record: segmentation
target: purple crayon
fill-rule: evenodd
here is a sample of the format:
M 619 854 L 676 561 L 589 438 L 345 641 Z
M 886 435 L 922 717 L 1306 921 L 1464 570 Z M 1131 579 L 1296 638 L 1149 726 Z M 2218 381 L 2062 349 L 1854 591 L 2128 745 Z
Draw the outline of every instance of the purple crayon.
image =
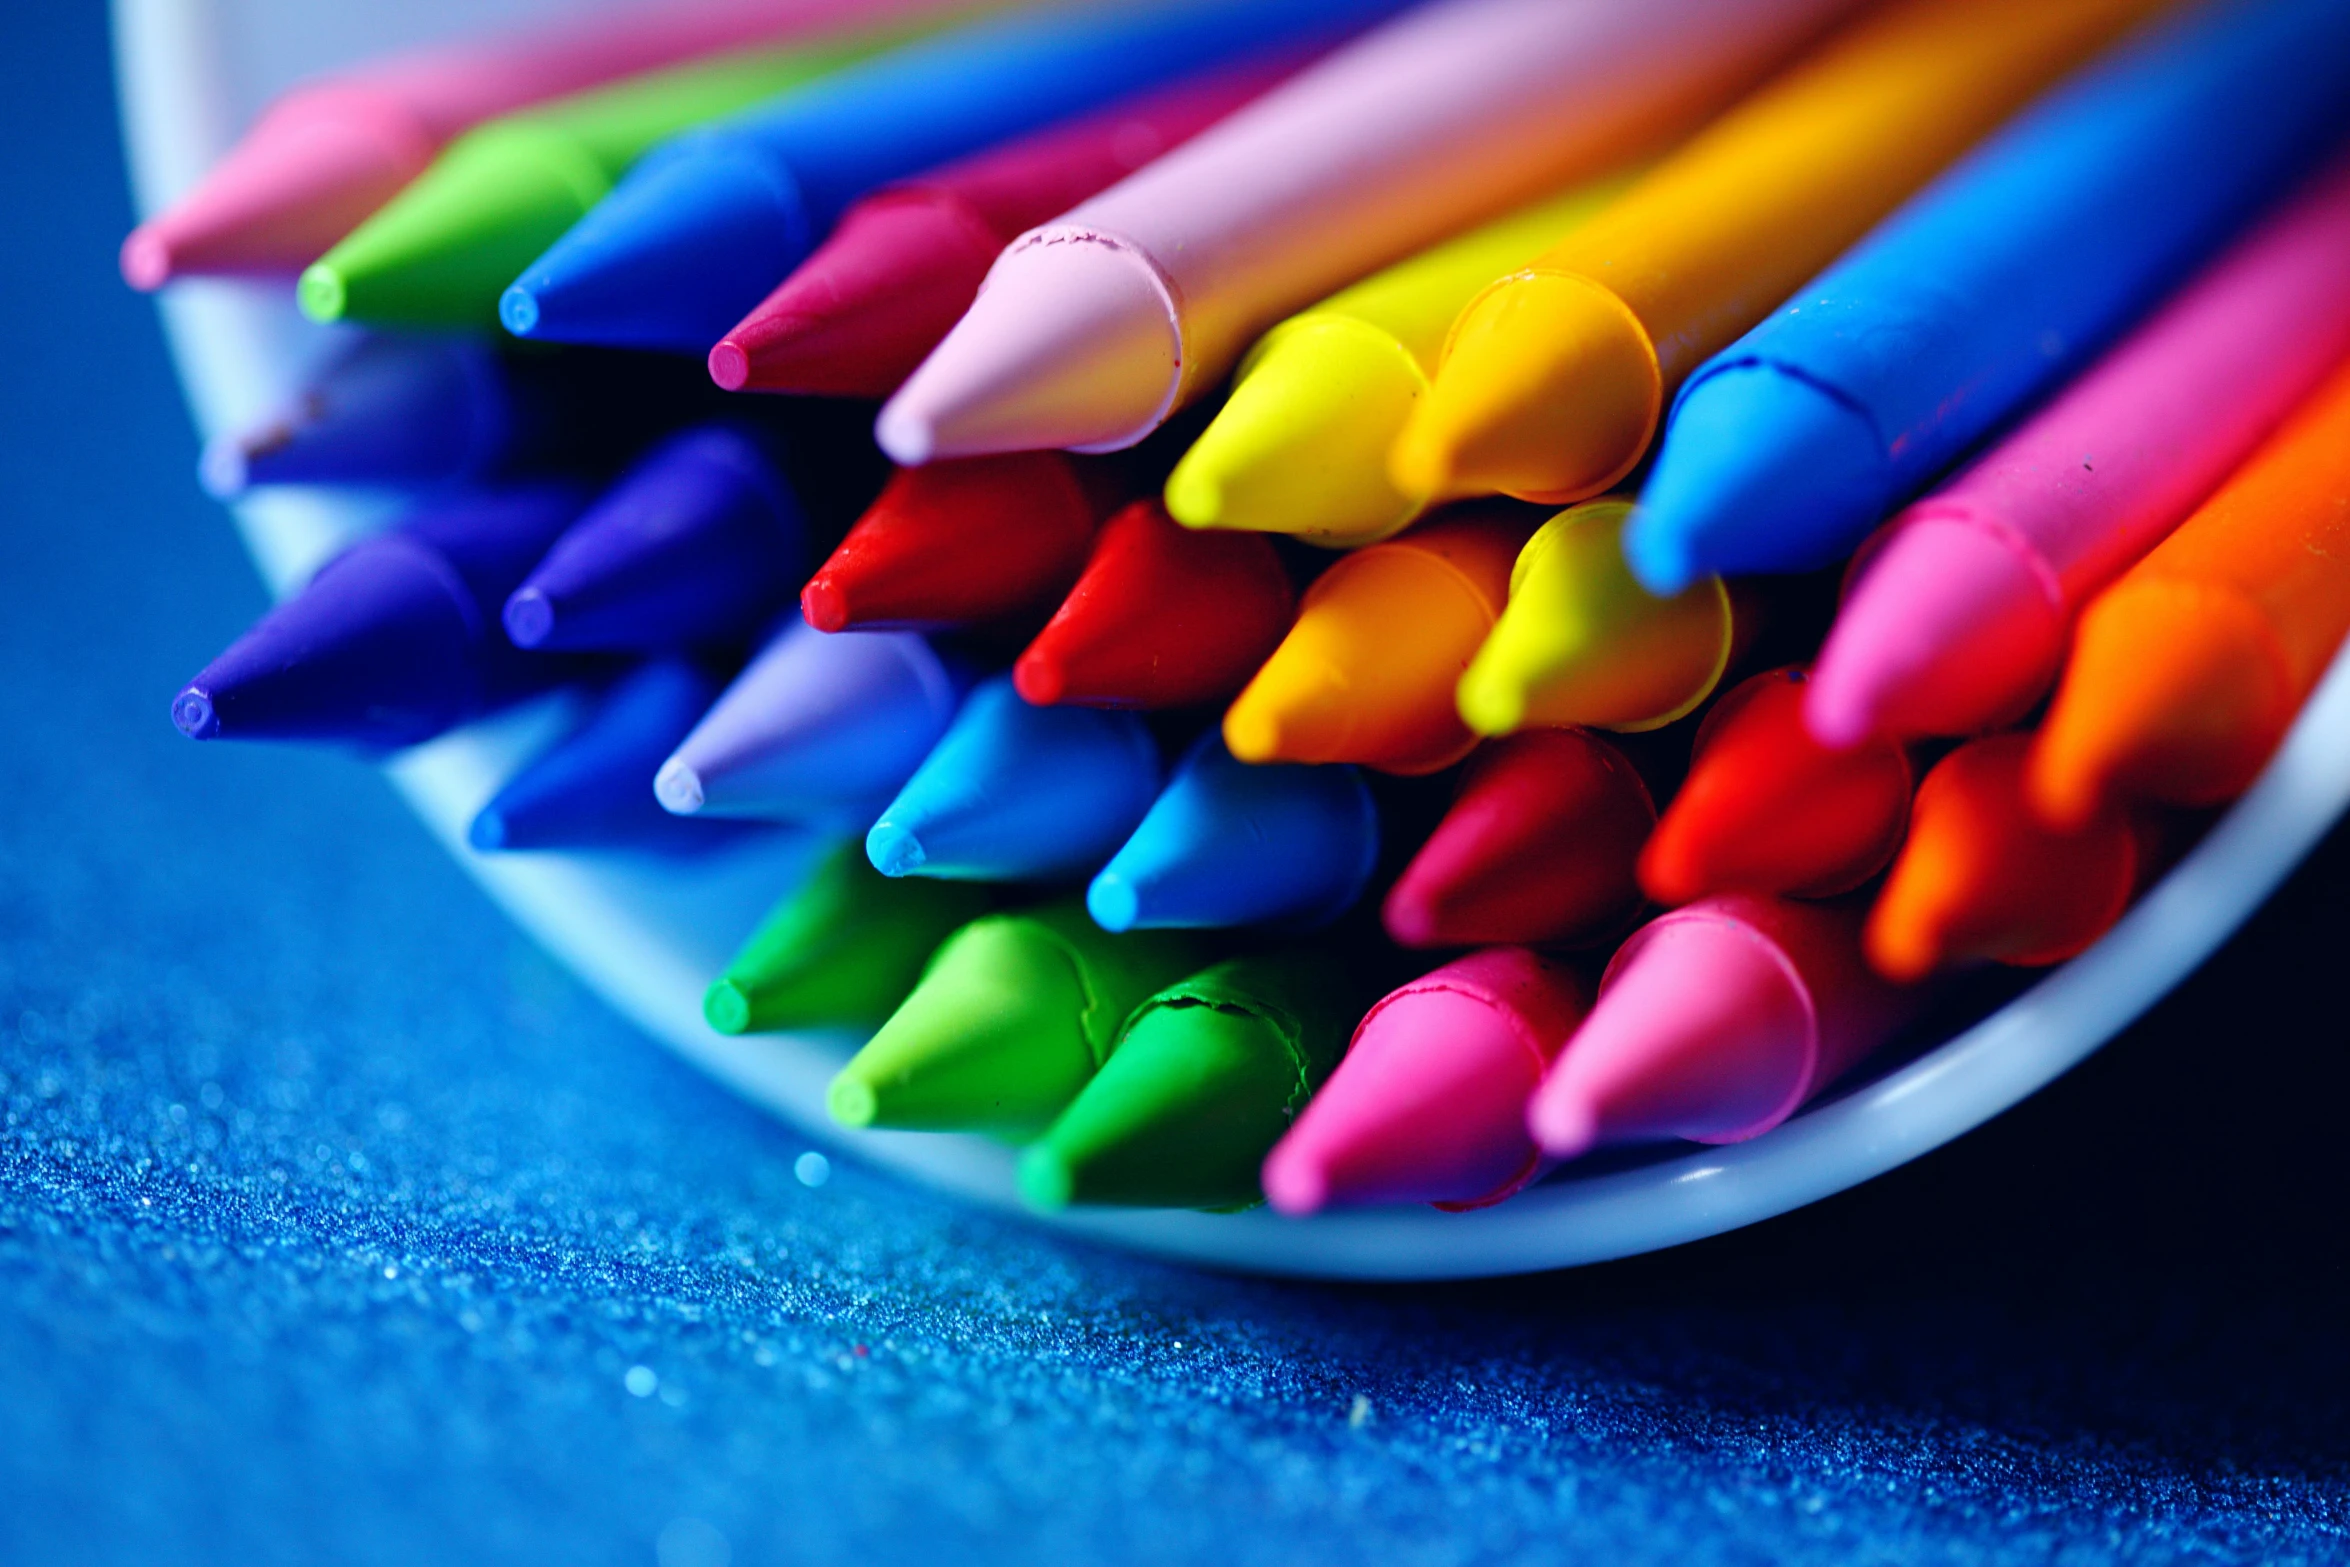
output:
M 424 741 L 476 715 L 578 673 L 579 663 L 514 651 L 496 627 L 497 606 L 587 503 L 587 491 L 569 483 L 545 483 L 469 493 L 434 503 L 394 530 L 361 540 L 327 562 L 301 591 L 272 610 L 189 683 L 172 702 L 172 720 L 190 738 L 343 740 L 376 747 L 397 747 Z
M 505 632 L 520 647 L 554 650 L 656 651 L 744 639 L 791 601 L 801 579 L 807 524 L 797 498 L 776 461 L 776 438 L 740 425 L 714 424 L 683 431 L 659 443 L 620 478 L 558 541 L 503 606 Z

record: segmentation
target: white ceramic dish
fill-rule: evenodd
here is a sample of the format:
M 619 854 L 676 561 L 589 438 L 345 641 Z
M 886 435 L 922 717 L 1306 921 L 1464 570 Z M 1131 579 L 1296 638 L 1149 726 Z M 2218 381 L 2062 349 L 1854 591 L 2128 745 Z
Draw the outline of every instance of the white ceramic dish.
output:
M 1767 1218 L 1851 1186 L 1925 1153 L 2014 1104 L 2098 1048 L 2216 949 L 2350 804 L 2350 656 L 2338 661 L 2260 784 L 2102 942 L 1944 1044 L 1746 1145 L 1692 1150 L 1629 1168 L 1555 1179 L 1499 1207 L 1463 1215 L 1391 1208 L 1291 1221 L 1262 1210 L 1236 1216 L 1104 1212 L 1036 1221 L 1120 1246 L 1216 1266 L 1290 1275 L 1386 1279 L 1472 1276 L 1568 1266 L 1673 1245 Z M 627 1015 L 699 1066 L 808 1133 L 936 1187 L 996 1208 L 1017 1208 L 1007 1150 L 976 1138 L 840 1133 L 823 1114 L 823 1085 L 851 1042 L 837 1037 L 720 1037 L 701 1022 L 699 995 L 743 935 L 798 872 L 805 849 L 788 842 L 749 843 L 688 867 L 613 856 L 478 856 L 463 844 L 463 826 L 514 762 L 563 722 L 558 704 L 542 704 L 447 738 L 399 759 L 390 773 L 416 811 L 513 917 Z M 296 77 L 393 47 L 563 7 L 564 0 L 404 0 L 400 6 L 318 6 L 306 0 L 115 0 L 116 48 L 126 138 L 141 208 L 150 211 L 189 184 L 265 100 Z M 180 373 L 200 424 L 208 434 L 266 407 L 334 338 L 297 317 L 284 290 L 195 283 L 171 290 L 161 307 Z M 380 521 L 381 507 L 345 496 L 281 492 L 240 505 L 236 519 L 264 577 L 282 591 L 340 541 Z

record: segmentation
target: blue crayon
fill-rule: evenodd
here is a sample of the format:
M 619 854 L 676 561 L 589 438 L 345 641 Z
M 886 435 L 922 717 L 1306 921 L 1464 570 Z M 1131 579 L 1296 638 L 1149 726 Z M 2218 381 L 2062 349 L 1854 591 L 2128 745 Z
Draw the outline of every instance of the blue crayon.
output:
M 1009 676 L 997 676 L 974 688 L 946 734 L 872 826 L 866 840 L 868 858 L 883 874 L 993 881 L 1053 880 L 1090 872 L 1101 864 L 1144 816 L 1159 785 L 1160 763 L 1155 741 L 1136 715 L 1098 709 L 1030 706 L 1017 695 Z
M 699 427 L 666 439 L 636 463 L 561 538 L 503 606 L 504 629 L 516 645 L 527 648 L 654 651 L 740 640 L 774 617 L 799 586 L 806 549 L 806 518 L 775 458 L 771 439 L 744 427 L 724 424 Z
M 1248 765 L 1235 761 L 1213 730 L 1196 743 L 1134 833 L 1092 882 L 1087 895 L 1088 910 L 1103 929 L 1206 928 L 1267 924 L 1309 929 L 1337 919 L 1360 898 L 1374 871 L 1381 841 L 1378 810 L 1358 769 L 1345 765 Z
M 550 483 L 466 494 L 433 504 L 398 528 L 361 540 L 327 562 L 303 589 L 271 611 L 181 690 L 171 706 L 174 723 L 191 738 L 321 739 L 392 748 L 421 742 L 483 712 L 580 672 L 579 662 L 513 650 L 496 625 L 497 606 L 586 503 L 587 490 L 574 484 Z
M 650 661 L 629 672 L 603 693 L 582 725 L 524 765 L 473 818 L 467 834 L 472 847 L 480 851 L 621 847 L 687 852 L 727 842 L 746 829 L 732 823 L 681 818 L 661 809 L 651 787 L 655 772 L 713 703 L 722 683 L 689 660 L 672 657 Z
M 507 330 L 521 337 L 704 353 L 810 254 L 848 205 L 876 187 L 1240 55 L 1330 42 L 1402 8 L 1404 0 L 1130 0 L 1113 6 L 1061 6 L 1003 16 L 919 41 L 827 76 L 773 103 L 677 138 L 649 155 L 506 291 L 499 310 Z
M 1771 318 L 1702 366 L 1680 393 L 1624 547 L 1635 574 L 1654 592 L 1675 593 L 1705 574 L 1804 570 L 1833 561 L 1977 442 L 2057 385 L 2350 131 L 2350 5 L 2341 0 L 2214 0 L 2143 33 L 2052 93 L 1921 193 Z

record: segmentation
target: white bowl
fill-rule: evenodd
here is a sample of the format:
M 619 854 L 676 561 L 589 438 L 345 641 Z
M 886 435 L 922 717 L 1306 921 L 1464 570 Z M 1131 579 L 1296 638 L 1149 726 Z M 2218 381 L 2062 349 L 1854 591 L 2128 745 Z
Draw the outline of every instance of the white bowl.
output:
M 2338 660 L 2260 783 L 2103 940 L 1955 1037 L 1745 1145 L 1678 1152 L 1629 1167 L 1557 1177 L 1496 1208 L 1456 1216 L 1424 1208 L 1368 1210 L 1290 1221 L 1262 1209 L 1231 1217 L 1177 1212 L 1079 1212 L 1034 1222 L 1140 1251 L 1235 1269 L 1319 1277 L 1425 1279 L 1539 1270 L 1617 1257 L 1717 1234 L 1830 1195 L 1923 1154 L 2014 1104 L 2098 1048 L 2218 948 L 2350 804 L 2350 655 Z M 559 700 L 509 714 L 402 756 L 389 771 L 415 810 L 509 913 L 613 1004 L 689 1060 L 813 1136 L 980 1204 L 1018 1211 L 1008 1150 L 978 1138 L 842 1132 L 823 1113 L 823 1086 L 853 1041 L 837 1036 L 719 1036 L 701 1020 L 700 994 L 743 936 L 804 867 L 804 843 L 757 840 L 686 866 L 616 855 L 475 855 L 463 827 L 509 769 L 565 720 Z M 302 75 L 407 44 L 560 8 L 564 0 L 404 0 L 400 6 L 318 6 L 310 0 L 115 0 L 116 48 L 125 132 L 141 209 L 150 212 L 188 186 L 271 95 Z M 296 315 L 287 290 L 196 282 L 168 290 L 161 309 L 183 383 L 206 434 L 247 420 L 283 393 L 337 338 Z M 282 592 L 341 541 L 381 521 L 382 505 L 324 492 L 280 492 L 240 503 L 236 520 L 265 579 Z

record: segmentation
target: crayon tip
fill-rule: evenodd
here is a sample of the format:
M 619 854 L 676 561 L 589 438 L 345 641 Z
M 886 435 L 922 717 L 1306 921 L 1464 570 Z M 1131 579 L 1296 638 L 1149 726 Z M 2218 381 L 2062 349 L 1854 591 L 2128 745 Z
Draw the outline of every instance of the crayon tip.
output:
M 118 256 L 121 275 L 130 287 L 141 292 L 152 292 L 162 287 L 174 274 L 172 249 L 168 239 L 152 225 L 142 225 L 125 238 Z
M 729 336 L 711 347 L 706 361 L 708 372 L 714 384 L 726 391 L 741 391 L 748 384 L 750 373 L 750 359 L 745 349 Z
M 827 1112 L 836 1123 L 851 1129 L 865 1129 L 875 1124 L 879 1110 L 879 1099 L 873 1087 L 861 1080 L 844 1074 L 833 1079 L 827 1090 Z
M 1663 383 L 1653 348 L 1637 319 L 1611 291 L 1573 275 L 1530 271 L 1502 279 L 1466 307 L 1455 323 L 1437 376 L 1392 449 L 1389 472 L 1399 490 L 1420 495 L 1503 493 L 1530 500 L 1563 504 L 1597 494 L 1630 472 L 1645 451 L 1662 409 Z
M 232 500 L 242 495 L 250 486 L 251 467 L 245 441 L 235 434 L 224 433 L 213 437 L 206 442 L 199 459 L 198 474 L 200 485 L 211 498 L 222 501 Z
M 885 817 L 869 829 L 866 840 L 866 850 L 869 861 L 884 876 L 901 877 L 918 872 L 927 862 L 927 855 L 918 837 L 912 828 Z
M 180 692 L 172 704 L 171 715 L 175 726 L 190 739 L 205 740 L 216 738 L 221 731 L 214 706 L 208 694 L 191 687 Z
M 474 815 L 469 824 L 467 834 L 469 846 L 479 852 L 490 853 L 504 849 L 509 839 L 508 823 L 504 811 L 493 804 L 484 807 Z
M 1033 643 L 1016 661 L 1012 671 L 1015 689 L 1024 701 L 1037 706 L 1057 706 L 1068 691 L 1067 662 L 1054 649 Z
M 703 1007 L 704 1018 L 712 1029 L 722 1034 L 739 1035 L 747 1031 L 751 1020 L 751 1000 L 741 987 L 731 980 L 722 977 L 711 984 L 705 993 Z
M 827 572 L 820 571 L 803 586 L 800 598 L 802 617 L 813 629 L 826 633 L 841 633 L 849 627 L 851 612 L 848 596 Z
M 1045 1212 L 1057 1212 L 1068 1207 L 1075 1197 L 1076 1174 L 1068 1159 L 1048 1143 L 1037 1143 L 1024 1150 L 1017 1165 L 1017 1181 L 1023 1199 L 1031 1208 Z
M 520 648 L 535 648 L 545 641 L 554 630 L 555 614 L 553 605 L 543 590 L 527 584 L 509 597 L 502 610 L 502 622 L 510 641 Z
M 1139 889 L 1113 869 L 1105 869 L 1089 884 L 1086 895 L 1087 912 L 1101 928 L 1112 933 L 1123 933 L 1134 928 L 1141 915 L 1141 899 Z
M 1293 1217 L 1305 1217 L 1320 1211 L 1330 1203 L 1330 1182 L 1310 1150 L 1284 1141 L 1268 1157 L 1261 1175 L 1263 1189 L 1269 1205 L 1282 1214 Z
M 338 268 L 323 260 L 311 264 L 301 272 L 296 289 L 297 302 L 304 315 L 315 322 L 332 323 L 342 319 L 347 308 L 349 291 L 344 277 Z
M 508 333 L 516 337 L 529 338 L 536 333 L 540 318 L 539 306 L 535 296 L 520 283 L 507 286 L 500 297 L 498 311 L 500 323 Z
M 673 756 L 664 763 L 657 773 L 653 785 L 656 798 L 663 808 L 676 815 L 692 815 L 701 810 L 706 798 L 702 780 L 694 767 L 682 758 Z
M 1336 761 L 1344 756 L 1352 727 L 1346 709 L 1347 683 L 1342 672 L 1322 661 L 1277 652 L 1228 710 L 1221 726 L 1228 751 L 1243 763 Z

